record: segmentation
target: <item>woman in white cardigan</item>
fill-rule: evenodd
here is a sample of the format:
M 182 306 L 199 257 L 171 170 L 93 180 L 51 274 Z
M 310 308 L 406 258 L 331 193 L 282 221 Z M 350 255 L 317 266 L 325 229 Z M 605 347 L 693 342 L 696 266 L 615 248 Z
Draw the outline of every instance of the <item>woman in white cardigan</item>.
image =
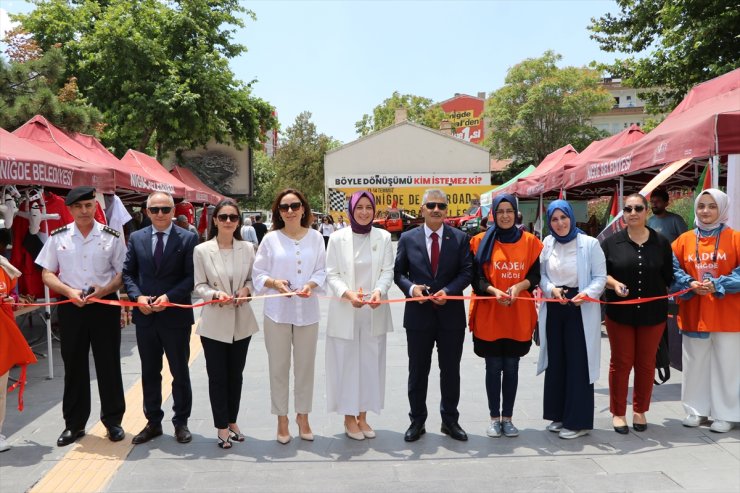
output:
M 219 447 L 226 449 L 231 448 L 232 440 L 243 442 L 245 438 L 236 422 L 239 409 L 245 362 L 251 337 L 259 328 L 251 307 L 244 298 L 251 296 L 252 286 L 252 267 L 255 257 L 254 249 L 250 243 L 242 240 L 240 233 L 242 218 L 237 204 L 232 199 L 225 199 L 218 204 L 214 211 L 209 236 L 210 240 L 196 246 L 194 253 L 194 291 L 202 300 L 217 300 L 221 301 L 203 307 L 197 331 L 200 336 L 205 356 L 209 383 L 209 393 L 214 422 L 217 429 Z
M 326 342 L 326 366 L 328 411 L 343 414 L 346 436 L 356 440 L 375 437 L 375 433 L 367 422 L 367 410 L 378 414 L 384 405 L 386 361 L 386 333 L 392 331 L 392 322 L 389 305 L 377 303 L 386 298 L 393 281 L 394 261 L 390 234 L 386 231 L 372 227 L 375 211 L 375 198 L 369 191 L 357 191 L 351 197 L 347 208 L 351 227 L 342 229 L 331 235 L 328 243 L 326 269 L 328 285 L 334 297 L 330 302 Z
M 577 228 L 574 214 L 570 205 L 565 200 L 556 200 L 551 203 L 547 210 L 547 218 L 551 233 L 544 241 L 540 259 L 541 280 L 540 286 L 546 298 L 554 298 L 562 301 L 542 303 L 539 314 L 540 349 L 537 373 L 545 371 L 544 406 L 544 418 L 552 421 L 546 430 L 559 433 L 560 438 L 571 439 L 587 434 L 593 427 L 594 405 L 594 382 L 598 379 L 601 343 L 601 313 L 600 304 L 585 302 L 585 296 L 598 300 L 603 291 L 607 280 L 605 257 L 598 241 Z

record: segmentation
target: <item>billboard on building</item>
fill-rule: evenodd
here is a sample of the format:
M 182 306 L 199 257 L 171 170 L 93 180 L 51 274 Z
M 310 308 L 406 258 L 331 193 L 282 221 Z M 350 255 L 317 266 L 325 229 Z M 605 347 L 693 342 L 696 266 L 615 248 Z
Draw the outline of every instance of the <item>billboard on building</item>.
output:
M 475 97 L 467 95 L 458 95 L 439 104 L 445 113 L 453 128 L 455 137 L 473 143 L 482 144 L 484 137 L 484 127 L 483 114 L 485 102 L 483 98 Z

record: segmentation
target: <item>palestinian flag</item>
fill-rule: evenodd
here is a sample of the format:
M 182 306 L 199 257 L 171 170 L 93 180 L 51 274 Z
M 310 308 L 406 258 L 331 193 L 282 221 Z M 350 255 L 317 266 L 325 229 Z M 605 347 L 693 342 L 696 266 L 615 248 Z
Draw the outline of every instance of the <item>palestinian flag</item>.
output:
M 698 197 L 703 191 L 711 187 L 712 182 L 711 163 L 712 162 L 708 162 L 701 174 L 694 192 L 694 198 Z M 693 226 L 695 217 L 692 206 L 691 221 L 689 224 Z

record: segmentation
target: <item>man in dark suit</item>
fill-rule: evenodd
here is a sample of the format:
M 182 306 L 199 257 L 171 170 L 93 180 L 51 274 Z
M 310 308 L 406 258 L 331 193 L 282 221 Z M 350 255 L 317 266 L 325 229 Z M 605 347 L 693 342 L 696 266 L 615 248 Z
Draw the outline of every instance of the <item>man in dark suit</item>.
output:
M 154 192 L 147 198 L 147 213 L 152 225 L 132 233 L 123 270 L 123 280 L 129 298 L 144 305 L 134 309 L 133 321 L 136 326 L 137 344 L 142 366 L 142 383 L 144 398 L 144 413 L 148 422 L 145 428 L 132 439 L 133 444 L 144 443 L 162 434 L 161 422 L 164 416 L 162 409 L 161 374 L 163 363 L 162 354 L 166 355 L 173 381 L 172 385 L 175 437 L 179 443 L 188 443 L 192 439 L 187 423 L 191 411 L 192 397 L 188 363 L 190 352 L 189 344 L 191 329 L 194 321 L 192 308 L 163 307 L 163 303 L 191 304 L 191 293 L 193 289 L 193 251 L 198 242 L 196 235 L 173 224 L 174 200 L 168 193 Z
M 262 215 L 256 215 L 253 223 L 253 227 L 257 235 L 258 243 L 261 243 L 262 239 L 267 232 L 267 227 L 262 221 Z
M 395 282 L 407 297 L 432 296 L 429 300 L 406 302 L 403 325 L 406 329 L 409 363 L 408 395 L 410 407 L 411 424 L 404 436 L 407 442 L 417 441 L 424 432 L 427 415 L 426 397 L 433 350 L 436 342 L 440 372 L 442 432 L 457 440 L 466 441 L 468 436 L 458 423 L 459 414 L 457 410 L 460 391 L 460 375 L 459 370 L 465 334 L 466 318 L 464 302 L 460 300 L 445 300 L 444 295 L 462 295 L 463 290 L 470 284 L 472 276 L 472 259 L 467 235 L 456 229 L 444 224 L 447 208 L 446 194 L 442 190 L 432 189 L 424 193 L 422 211 L 425 222 L 423 226 L 403 233 L 398 243 L 395 265 Z

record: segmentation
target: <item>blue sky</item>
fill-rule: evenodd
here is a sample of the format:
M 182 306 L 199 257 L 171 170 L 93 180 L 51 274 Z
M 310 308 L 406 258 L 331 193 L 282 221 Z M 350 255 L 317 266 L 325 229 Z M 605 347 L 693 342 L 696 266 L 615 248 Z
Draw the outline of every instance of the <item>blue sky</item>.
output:
M 587 29 L 590 19 L 618 9 L 614 0 L 431 1 L 296 1 L 262 0 L 242 3 L 257 15 L 257 21 L 247 20 L 245 28 L 237 33 L 236 39 L 247 46 L 248 52 L 231 61 L 232 68 L 242 81 L 257 79 L 252 92 L 276 106 L 282 128 L 289 126 L 301 111 L 310 111 L 318 130 L 345 143 L 356 139 L 354 123 L 397 90 L 441 101 L 460 93 L 475 95 L 480 91 L 490 93 L 503 85 L 507 69 L 525 58 L 541 56 L 548 48 L 563 55 L 562 65 L 585 65 L 594 60 L 608 62 L 615 58 L 614 54 L 601 52 Z M 1 0 L 0 7 L 10 12 L 28 11 L 32 6 L 20 0 Z

